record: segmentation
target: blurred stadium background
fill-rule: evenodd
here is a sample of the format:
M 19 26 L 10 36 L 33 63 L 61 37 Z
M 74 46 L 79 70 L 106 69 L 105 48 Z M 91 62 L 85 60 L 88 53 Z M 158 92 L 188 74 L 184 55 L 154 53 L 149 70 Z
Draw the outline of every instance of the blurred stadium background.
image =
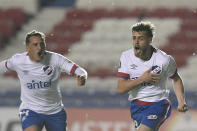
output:
M 62 76 L 60 83 L 63 95 L 63 101 L 67 110 L 68 116 L 68 125 L 69 131 L 134 131 L 132 121 L 130 120 L 129 107 L 129 103 L 127 100 L 127 94 L 119 96 L 116 92 L 116 74 L 120 58 L 121 52 L 131 47 L 131 33 L 130 26 L 136 22 L 142 20 L 149 20 L 156 25 L 156 35 L 152 44 L 170 54 L 176 59 L 179 73 L 183 79 L 186 91 L 186 98 L 190 111 L 184 114 L 178 113 L 176 110 L 177 102 L 173 92 L 169 94 L 173 107 L 172 117 L 163 125 L 161 131 L 197 131 L 197 94 L 196 90 L 197 80 L 197 20 L 197 0 L 0 0 L 0 61 L 8 58 L 14 54 L 25 51 L 25 47 L 23 44 L 26 33 L 34 29 L 44 32 L 46 35 L 47 48 L 48 50 L 57 52 L 69 58 L 83 67 L 89 72 L 89 77 L 86 87 L 77 87 L 76 80 L 64 74 Z M 20 131 L 20 122 L 17 114 L 20 101 L 20 85 L 16 73 L 10 72 L 0 77 L 0 131 Z M 170 80 L 168 86 L 170 90 L 173 90 Z

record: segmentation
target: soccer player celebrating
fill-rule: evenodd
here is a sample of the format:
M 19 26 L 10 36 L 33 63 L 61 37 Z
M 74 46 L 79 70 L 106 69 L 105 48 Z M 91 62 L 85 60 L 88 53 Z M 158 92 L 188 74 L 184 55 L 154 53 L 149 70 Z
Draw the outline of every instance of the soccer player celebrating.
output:
M 121 94 L 125 93 L 129 93 L 130 106 L 130 110 L 131 116 L 135 123 L 135 126 L 138 131 L 157 131 L 161 125 L 169 116 L 171 111 L 171 107 L 170 103 L 168 99 L 169 92 L 166 87 L 166 85 L 168 78 L 172 78 L 174 85 L 175 93 L 178 100 L 178 111 L 182 112 L 186 112 L 188 109 L 185 101 L 183 84 L 181 79 L 177 72 L 176 63 L 172 56 L 168 55 L 162 51 L 153 47 L 151 44 L 153 39 L 154 29 L 154 25 L 149 22 L 139 22 L 132 26 L 133 48 L 126 51 L 122 53 L 120 60 L 120 66 L 117 73 L 118 79 L 117 92 Z
M 21 96 L 20 115 L 22 126 L 23 131 L 41 131 L 44 126 L 49 131 L 66 131 L 66 113 L 64 109 L 64 106 L 62 102 L 62 98 L 58 82 L 60 77 L 61 72 L 65 72 L 73 76 L 77 76 L 78 85 L 80 86 L 85 84 L 87 77 L 87 72 L 82 68 L 71 61 L 65 57 L 59 54 L 45 50 L 46 46 L 45 39 L 45 35 L 41 32 L 40 32 L 34 30 L 27 34 L 25 44 L 26 42 L 26 52 L 21 54 L 17 54 L 13 56 L 7 60 L 0 62 L 0 73 L 2 74 L 9 70 L 13 70 L 17 72 L 20 81 L 21 87 Z

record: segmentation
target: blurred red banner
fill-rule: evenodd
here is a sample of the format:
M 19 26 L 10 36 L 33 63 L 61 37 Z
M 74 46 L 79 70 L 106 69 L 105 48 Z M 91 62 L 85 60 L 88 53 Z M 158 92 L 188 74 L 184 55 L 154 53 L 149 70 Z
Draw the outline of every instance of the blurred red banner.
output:
M 68 127 L 69 131 L 135 131 L 134 128 L 134 124 L 131 118 L 129 110 L 129 109 L 106 108 L 66 108 L 67 112 L 67 117 Z M 197 131 L 197 125 L 196 127 L 197 119 L 197 111 L 195 110 L 191 110 L 186 113 L 181 113 L 175 110 L 172 110 L 171 116 L 167 119 L 163 125 L 161 126 L 160 131 Z

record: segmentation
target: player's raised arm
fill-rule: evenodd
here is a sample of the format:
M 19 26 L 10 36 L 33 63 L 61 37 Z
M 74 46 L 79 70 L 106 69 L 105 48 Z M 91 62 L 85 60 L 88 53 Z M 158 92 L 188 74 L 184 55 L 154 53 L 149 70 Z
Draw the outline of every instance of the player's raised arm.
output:
M 87 71 L 78 65 L 74 63 L 74 62 L 67 58 L 59 54 L 60 55 L 56 55 L 58 56 L 58 60 L 57 62 L 63 73 L 64 72 L 65 72 L 71 76 L 76 76 L 77 78 L 77 82 L 79 86 L 81 86 L 85 85 L 88 75 Z
M 8 68 L 6 66 L 7 60 L 3 60 L 5 61 L 1 61 L 0 64 L 0 74 L 3 74 L 8 71 Z

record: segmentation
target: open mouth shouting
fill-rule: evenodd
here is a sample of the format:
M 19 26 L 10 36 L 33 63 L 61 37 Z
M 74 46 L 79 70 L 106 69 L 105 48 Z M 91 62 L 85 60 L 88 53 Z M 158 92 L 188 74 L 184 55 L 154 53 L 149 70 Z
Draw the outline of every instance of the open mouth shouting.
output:
M 142 52 L 141 48 L 139 47 L 141 46 L 136 45 L 134 48 L 135 55 L 137 56 L 141 56 Z
M 44 57 L 45 51 L 41 50 L 42 51 L 37 52 L 37 54 L 40 60 L 41 59 Z

